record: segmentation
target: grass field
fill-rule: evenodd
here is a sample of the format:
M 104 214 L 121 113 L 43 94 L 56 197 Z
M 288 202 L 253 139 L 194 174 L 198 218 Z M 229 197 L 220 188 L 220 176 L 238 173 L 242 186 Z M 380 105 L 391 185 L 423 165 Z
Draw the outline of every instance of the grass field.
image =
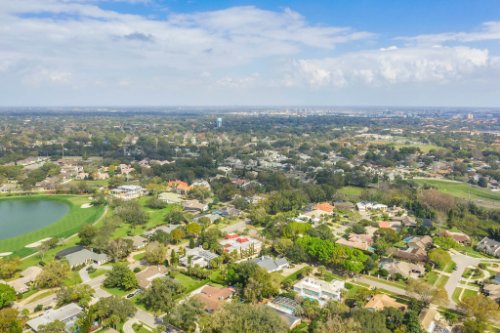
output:
M 432 144 L 428 144 L 420 143 L 421 144 L 415 143 L 417 144 L 397 144 L 393 146 L 397 149 L 399 149 L 403 147 L 415 147 L 420 149 L 423 153 L 427 153 L 432 150 L 435 149 L 433 150 L 446 149 Z
M 95 222 L 103 213 L 105 207 L 100 207 L 80 208 L 81 205 L 89 202 L 88 197 L 84 196 L 56 195 L 36 195 L 29 196 L 2 198 L 0 200 L 10 200 L 14 199 L 29 200 L 38 200 L 38 199 L 63 201 L 70 206 L 69 212 L 59 220 L 51 224 L 40 229 L 28 232 L 8 239 L 0 240 L 0 252 L 13 252 L 13 255 L 24 257 L 36 251 L 36 249 L 25 248 L 25 245 L 50 237 L 65 238 L 70 236 L 78 232 L 82 225 Z
M 491 191 L 487 189 L 461 182 L 455 182 L 446 180 L 432 179 L 426 179 L 423 178 L 419 179 L 414 179 L 415 183 L 429 185 L 434 187 L 441 192 L 449 194 L 458 198 L 477 201 L 478 204 L 482 203 L 491 204 L 495 205 L 500 206 L 500 193 Z
M 186 275 L 181 273 L 177 273 L 174 279 L 184 286 L 185 290 L 184 294 L 187 294 L 195 290 L 208 283 L 210 281 L 208 280 L 198 280 Z
M 346 186 L 339 189 L 338 192 L 350 197 L 354 198 L 358 198 L 362 193 L 364 189 L 365 188 L 353 186 Z
M 123 224 L 118 227 L 113 234 L 113 238 L 126 237 L 130 231 L 132 235 L 140 235 L 147 230 L 160 225 L 165 224 L 164 218 L 167 213 L 175 207 L 175 205 L 169 205 L 163 209 L 151 209 L 145 206 L 147 201 L 152 197 L 141 197 L 138 201 L 144 208 L 149 217 L 148 222 L 142 226 L 138 226 L 134 228 L 127 224 Z

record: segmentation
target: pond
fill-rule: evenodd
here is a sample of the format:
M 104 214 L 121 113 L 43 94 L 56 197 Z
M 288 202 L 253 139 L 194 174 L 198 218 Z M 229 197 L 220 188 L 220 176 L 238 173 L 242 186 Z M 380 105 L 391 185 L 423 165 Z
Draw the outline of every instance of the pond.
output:
M 59 220 L 68 213 L 70 208 L 68 204 L 60 201 L 39 199 L 37 200 L 9 199 L 7 200 L 0 200 L 0 240 L 9 238 L 35 230 L 40 229 Z

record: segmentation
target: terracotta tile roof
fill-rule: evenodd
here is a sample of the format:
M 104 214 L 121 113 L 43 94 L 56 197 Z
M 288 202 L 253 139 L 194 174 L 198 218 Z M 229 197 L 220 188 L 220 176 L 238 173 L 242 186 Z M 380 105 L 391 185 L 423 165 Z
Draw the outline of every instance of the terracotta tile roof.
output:
M 322 202 L 324 203 L 319 203 L 314 206 L 315 211 L 316 210 L 320 210 L 328 213 L 332 213 L 334 208 L 334 206 L 327 202 Z

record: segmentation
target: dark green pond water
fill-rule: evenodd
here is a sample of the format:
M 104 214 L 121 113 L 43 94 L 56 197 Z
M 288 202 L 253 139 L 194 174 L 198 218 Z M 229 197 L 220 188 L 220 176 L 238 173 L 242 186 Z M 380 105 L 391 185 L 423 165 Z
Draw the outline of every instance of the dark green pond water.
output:
M 69 212 L 70 206 L 63 202 L 48 200 L 22 200 L 10 199 L 8 200 L 0 200 L 0 239 L 4 239 L 16 236 L 30 231 L 39 229 L 57 221 Z

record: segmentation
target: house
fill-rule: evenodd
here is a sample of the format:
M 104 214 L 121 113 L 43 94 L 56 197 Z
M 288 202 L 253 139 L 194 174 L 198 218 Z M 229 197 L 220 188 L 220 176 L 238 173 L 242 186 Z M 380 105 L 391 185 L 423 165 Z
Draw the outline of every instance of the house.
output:
M 295 311 L 299 304 L 294 300 L 286 297 L 278 296 L 271 301 L 266 304 L 269 307 L 275 311 L 278 315 L 287 325 L 289 330 L 293 329 L 301 323 L 301 319 L 294 315 Z
M 399 310 L 404 311 L 407 309 L 407 305 L 398 302 L 393 298 L 387 295 L 383 294 L 377 294 L 372 297 L 365 306 L 366 309 L 371 309 L 377 311 L 381 311 L 385 309 L 386 308 L 394 308 Z
M 398 232 L 401 231 L 402 227 L 402 223 L 398 221 L 380 221 L 378 224 L 379 228 L 384 229 L 391 229 Z
M 210 261 L 220 256 L 209 251 L 205 250 L 201 247 L 197 247 L 192 249 L 187 249 L 186 255 L 179 259 L 181 264 L 187 267 L 192 267 L 197 265 L 201 267 L 210 267 Z
M 337 280 L 333 280 L 330 282 L 328 282 L 309 277 L 306 277 L 294 285 L 294 289 L 300 296 L 318 301 L 321 306 L 322 306 L 328 301 L 332 299 L 337 301 L 341 301 L 341 293 L 345 285 L 344 281 Z
M 42 271 L 41 267 L 35 266 L 31 266 L 21 272 L 21 277 L 17 279 L 10 281 L 6 282 L 6 284 L 10 285 L 16 292 L 18 294 L 24 293 L 28 291 L 30 287 L 29 286 L 37 277 Z
M 422 310 L 419 316 L 419 321 L 422 327 L 426 332 L 433 333 L 450 333 L 451 329 L 441 317 L 439 313 L 436 308 L 426 308 Z
M 137 277 L 139 287 L 143 289 L 146 289 L 151 286 L 152 281 L 157 278 L 163 278 L 167 272 L 167 268 L 166 267 L 162 265 L 157 265 L 159 266 L 149 266 L 145 269 L 143 271 L 139 272 L 136 275 L 136 279 Z
M 158 195 L 158 199 L 163 202 L 170 204 L 179 204 L 183 201 L 183 197 L 180 194 L 171 192 L 163 192 Z
M 394 247 L 388 249 L 388 254 L 393 255 L 391 256 L 414 262 L 423 262 L 427 261 L 427 253 L 425 249 L 418 247 L 409 247 L 405 249 L 395 248 Z
M 138 235 L 134 235 L 136 236 L 126 237 L 123 239 L 128 239 L 132 241 L 132 245 L 134 250 L 138 250 L 143 248 L 147 245 L 148 241 L 146 238 Z
M 334 203 L 334 207 L 338 210 L 346 211 L 351 210 L 352 210 L 356 207 L 355 206 L 353 203 L 346 201 L 337 201 L 335 202 Z
M 251 257 L 257 254 L 261 250 L 262 246 L 262 242 L 258 240 L 251 237 L 245 236 L 240 236 L 237 234 L 227 234 L 224 236 L 224 240 L 219 241 L 223 248 L 225 253 L 231 253 L 235 250 L 241 258 Z
M 169 224 L 167 225 L 163 225 L 153 228 L 149 230 L 144 233 L 145 236 L 148 237 L 152 236 L 156 231 L 162 231 L 166 233 L 171 233 L 173 230 L 178 228 L 179 226 L 180 225 Z
M 359 234 L 351 233 L 348 239 L 343 238 L 339 238 L 336 242 L 338 244 L 353 248 L 360 249 L 360 250 L 373 252 L 373 248 L 371 247 L 373 244 L 373 240 L 371 235 L 365 234 Z
M 116 188 L 111 190 L 111 195 L 116 198 L 123 200 L 129 200 L 136 199 L 142 196 L 147 194 L 147 190 L 142 187 L 137 185 L 121 185 L 123 186 L 119 186 Z
M 75 246 L 70 248 L 63 250 L 57 253 L 55 257 L 60 260 L 65 259 L 67 260 L 71 268 L 94 263 L 100 265 L 105 263 L 109 261 L 108 255 L 104 254 L 99 254 L 89 250 L 81 246 Z
M 172 180 L 168 182 L 167 189 L 171 191 L 183 194 L 186 194 L 190 189 L 190 187 L 188 183 L 183 181 L 177 180 Z
M 255 263 L 270 273 L 283 270 L 284 269 L 289 267 L 289 265 L 288 261 L 284 258 L 279 258 L 275 259 L 270 256 L 262 256 L 262 257 L 252 260 L 253 263 Z
M 442 231 L 438 235 L 442 237 L 447 237 L 451 238 L 455 241 L 463 245 L 469 245 L 471 244 L 471 240 L 469 236 L 468 235 L 461 232 L 453 232 L 446 230 Z
M 183 209 L 188 212 L 200 212 L 207 211 L 208 209 L 208 204 L 204 203 L 202 203 L 199 201 L 194 199 L 192 200 L 187 200 L 182 203 Z
M 63 322 L 66 326 L 66 332 L 73 332 L 71 330 L 75 323 L 78 317 L 83 311 L 81 307 L 74 303 L 70 303 L 61 307 L 57 309 L 51 309 L 45 312 L 40 316 L 35 318 L 28 321 L 27 324 L 34 332 L 37 332 L 39 327 L 53 322 L 57 320 Z
M 496 301 L 499 301 L 500 299 L 500 285 L 498 284 L 486 284 L 483 286 L 483 290 L 486 295 L 490 298 Z
M 327 213 L 322 210 L 313 210 L 311 211 L 305 212 L 299 215 L 299 219 L 310 221 L 316 223 L 320 222 L 323 217 L 328 215 Z
M 408 239 L 406 242 L 408 247 L 413 248 L 418 248 L 426 250 L 427 249 L 431 247 L 433 243 L 433 241 L 431 237 L 427 235 L 420 237 L 416 236 Z
M 319 203 L 315 205 L 314 204 L 313 210 L 318 210 L 322 211 L 327 214 L 331 214 L 333 212 L 334 208 L 334 206 L 327 202 L 322 202 L 324 203 Z
M 226 302 L 236 293 L 235 289 L 231 287 L 227 288 L 222 288 L 216 287 L 209 285 L 207 285 L 202 288 L 199 294 L 192 296 L 201 302 L 205 305 L 205 310 L 210 313 L 211 313 L 219 308 Z
M 356 208 L 360 211 L 378 210 L 383 211 L 387 210 L 388 206 L 387 205 L 370 202 L 359 202 L 356 204 Z
M 492 256 L 500 257 L 500 242 L 497 241 L 486 237 L 485 237 L 476 245 L 476 249 L 480 251 L 484 252 Z
M 194 187 L 204 187 L 210 191 L 211 189 L 211 187 L 209 183 L 205 180 L 196 180 L 191 184 L 191 188 Z
M 379 267 L 384 270 L 388 272 L 390 276 L 394 277 L 398 274 L 406 278 L 412 277 L 416 278 L 425 275 L 425 267 L 420 264 L 416 264 L 403 261 L 393 260 L 389 260 L 385 259 L 387 260 L 382 260 Z
M 241 212 L 242 211 L 235 208 L 226 206 L 218 209 L 213 210 L 212 213 L 215 214 L 219 215 L 223 217 L 238 216 Z

